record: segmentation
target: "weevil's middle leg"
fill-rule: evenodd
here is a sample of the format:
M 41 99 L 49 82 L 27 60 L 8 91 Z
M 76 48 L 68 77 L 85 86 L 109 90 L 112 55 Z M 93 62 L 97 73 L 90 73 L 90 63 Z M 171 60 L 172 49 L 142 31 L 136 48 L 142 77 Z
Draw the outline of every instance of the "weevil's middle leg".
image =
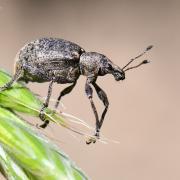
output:
M 45 122 L 41 125 L 39 126 L 42 128 L 46 128 L 49 123 L 49 120 L 46 120 L 44 112 L 45 108 L 47 108 L 49 104 L 50 97 L 52 93 L 52 86 L 54 82 L 53 80 L 52 80 L 49 85 L 48 92 L 45 102 L 43 103 L 43 107 L 41 108 L 39 116 L 42 121 L 43 121 Z
M 66 95 L 67 94 L 68 94 L 72 91 L 76 84 L 76 82 L 73 83 L 73 84 L 67 87 L 61 91 L 59 96 L 55 105 L 55 109 L 57 109 L 60 101 L 62 97 Z
M 96 129 L 95 136 L 99 137 L 99 128 L 100 130 L 99 126 L 100 127 L 98 114 L 96 108 L 92 99 L 93 90 L 92 89 L 88 81 L 86 81 L 85 88 L 85 90 L 86 94 L 90 101 L 91 105 L 92 108 L 95 116 L 96 122 Z
M 92 83 L 97 93 L 99 98 L 103 103 L 105 107 L 105 108 L 101 116 L 101 118 L 99 124 L 99 129 L 100 129 L 102 125 L 106 114 L 109 106 L 109 103 L 106 93 L 94 82 Z

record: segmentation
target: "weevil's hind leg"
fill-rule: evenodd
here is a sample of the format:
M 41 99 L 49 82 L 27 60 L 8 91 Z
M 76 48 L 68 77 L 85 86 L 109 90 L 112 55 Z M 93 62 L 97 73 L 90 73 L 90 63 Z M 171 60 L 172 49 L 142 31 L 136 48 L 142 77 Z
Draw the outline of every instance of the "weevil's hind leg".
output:
M 101 118 L 99 124 L 99 129 L 100 129 L 102 125 L 106 114 L 109 106 L 109 103 L 106 93 L 94 82 L 92 83 L 97 93 L 99 98 L 103 103 L 105 107 L 105 108 L 101 116 Z
M 93 101 L 92 98 L 93 91 L 87 79 L 85 86 L 85 90 L 86 94 L 90 101 L 91 105 L 92 108 L 95 116 L 96 122 L 96 129 L 95 136 L 99 137 L 99 126 L 100 128 L 99 123 L 99 119 L 97 111 Z M 87 144 L 89 144 L 88 142 Z
M 48 92 L 45 102 L 43 103 L 43 107 L 41 108 L 39 116 L 42 121 L 43 121 L 45 122 L 41 125 L 39 126 L 42 128 L 46 128 L 49 123 L 49 120 L 46 120 L 44 112 L 45 108 L 47 108 L 49 104 L 50 97 L 52 93 L 52 86 L 54 82 L 53 80 L 52 80 L 49 85 Z
M 57 100 L 55 105 L 55 109 L 57 109 L 59 105 L 59 103 L 62 97 L 66 95 L 67 94 L 68 94 L 72 91 L 76 84 L 76 82 L 73 83 L 73 84 L 67 87 L 61 91 L 59 96 Z
M 11 87 L 14 82 L 15 82 L 21 77 L 22 69 L 17 69 L 17 70 L 11 80 L 3 86 L 1 87 L 0 88 L 0 92 L 5 90 Z

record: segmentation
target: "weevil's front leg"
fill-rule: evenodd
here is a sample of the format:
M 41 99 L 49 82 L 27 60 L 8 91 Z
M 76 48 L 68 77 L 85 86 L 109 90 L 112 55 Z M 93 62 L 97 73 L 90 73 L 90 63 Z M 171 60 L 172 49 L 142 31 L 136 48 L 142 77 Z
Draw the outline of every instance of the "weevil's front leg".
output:
M 15 82 L 20 78 L 22 71 L 21 69 L 18 69 L 10 81 L 4 85 L 5 86 L 0 87 L 0 91 L 3 91 L 11 87 L 14 82 Z
M 98 96 L 103 103 L 105 107 L 105 108 L 101 116 L 101 118 L 99 124 L 99 129 L 100 129 L 102 125 L 106 114 L 109 106 L 109 103 L 106 93 L 94 82 L 92 83 L 98 95 Z
M 40 109 L 40 113 L 39 116 L 42 121 L 43 121 L 45 122 L 41 125 L 39 126 L 42 128 L 46 128 L 49 123 L 49 122 L 50 121 L 45 119 L 45 115 L 44 112 L 45 108 L 47 108 L 49 104 L 50 97 L 52 93 L 52 86 L 54 82 L 53 80 L 52 80 L 49 85 L 48 92 L 45 102 L 44 101 L 43 106 L 41 110 Z
M 65 95 L 70 93 L 75 86 L 76 84 L 76 82 L 73 83 L 73 84 L 67 87 L 63 90 L 61 91 L 59 96 L 55 105 L 55 109 L 57 109 L 60 101 L 61 99 L 61 97 L 65 96 Z
M 96 129 L 95 136 L 97 136 L 98 138 L 99 134 L 99 125 L 100 127 L 99 123 L 99 119 L 97 111 L 93 101 L 92 98 L 93 91 L 91 87 L 89 82 L 88 81 L 87 79 L 85 86 L 85 90 L 86 94 L 90 101 L 91 105 L 92 108 L 95 116 L 96 122 Z

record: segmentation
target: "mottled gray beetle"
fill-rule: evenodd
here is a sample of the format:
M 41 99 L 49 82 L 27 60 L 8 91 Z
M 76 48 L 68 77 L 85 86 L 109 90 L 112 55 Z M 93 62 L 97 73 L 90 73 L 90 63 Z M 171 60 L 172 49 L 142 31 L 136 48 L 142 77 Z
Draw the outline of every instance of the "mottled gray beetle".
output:
M 103 76 L 107 74 L 112 74 L 116 81 L 123 80 L 125 79 L 125 71 L 139 66 L 149 62 L 146 60 L 142 61 L 141 63 L 136 66 L 131 67 L 127 68 L 129 64 L 133 62 L 136 59 L 140 57 L 153 47 L 149 46 L 143 53 L 133 59 L 131 59 L 129 63 L 121 69 L 111 61 L 104 55 L 96 52 L 85 52 L 85 50 L 78 45 L 72 42 L 66 40 L 55 38 L 42 38 L 31 42 L 25 45 L 18 53 L 16 57 L 15 68 L 15 73 L 11 81 L 6 84 L 0 88 L 1 91 L 6 89 L 10 87 L 15 81 L 20 80 L 25 81 L 27 84 L 29 81 L 42 83 L 43 82 L 50 82 L 48 90 L 48 94 L 39 116 L 44 122 L 40 127 L 44 128 L 48 125 L 49 121 L 45 119 L 44 113 L 44 109 L 48 106 L 52 90 L 52 86 L 55 82 L 59 84 L 71 83 L 73 84 L 62 90 L 59 96 L 55 105 L 55 108 L 57 108 L 61 99 L 61 97 L 71 92 L 75 85 L 80 75 L 86 76 L 87 78 L 85 86 L 85 90 L 86 94 L 89 99 L 95 116 L 96 122 L 95 136 L 99 138 L 99 132 L 109 105 L 108 99 L 106 93 L 97 85 L 96 80 L 98 76 Z M 100 99 L 103 103 L 105 107 L 100 119 L 99 119 L 97 111 L 92 98 L 93 91 L 91 85 L 94 87 Z M 87 144 L 92 143 L 91 139 Z

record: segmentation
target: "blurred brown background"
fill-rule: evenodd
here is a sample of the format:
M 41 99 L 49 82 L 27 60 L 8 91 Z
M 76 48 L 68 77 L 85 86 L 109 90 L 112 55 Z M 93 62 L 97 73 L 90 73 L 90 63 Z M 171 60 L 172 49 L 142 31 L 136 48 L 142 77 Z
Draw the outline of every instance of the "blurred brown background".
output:
M 180 49 L 180 0 L 108 0 L 91 1 L 79 0 L 74 1 L 50 0 L 0 0 L 0 67 L 5 69 L 12 73 L 15 54 L 26 43 L 40 37 L 60 37 L 75 42 L 83 47 L 87 51 L 96 51 L 106 55 L 121 67 L 127 63 L 129 59 L 135 56 L 152 43 L 155 47 L 143 58 L 151 60 L 151 63 L 136 70 L 127 72 L 125 81 L 117 83 L 111 75 L 99 78 L 97 83 L 107 92 L 110 103 L 110 107 L 101 131 L 103 135 L 111 140 L 117 140 L 119 143 L 108 142 L 108 144 L 98 143 L 87 146 L 84 139 L 62 128 L 52 124 L 45 131 L 53 140 L 58 139 L 56 142 L 76 163 L 80 167 L 94 180 L 108 180 L 112 179 L 125 180 L 180 180 L 180 114 L 179 110 L 180 104 L 180 86 L 179 79 L 180 73 L 179 69 L 180 65 L 179 55 Z M 94 126 L 94 117 L 88 100 L 84 92 L 85 77 L 81 77 L 72 93 L 61 100 L 67 108 L 66 111 L 76 116 L 86 120 L 91 126 Z M 43 84 L 31 83 L 27 85 L 35 92 L 46 97 L 48 83 Z M 53 98 L 57 97 L 60 90 L 62 90 L 62 86 L 55 85 L 53 93 Z M 100 112 L 104 108 L 94 92 L 95 101 Z M 36 124 L 37 120 L 32 121 Z

